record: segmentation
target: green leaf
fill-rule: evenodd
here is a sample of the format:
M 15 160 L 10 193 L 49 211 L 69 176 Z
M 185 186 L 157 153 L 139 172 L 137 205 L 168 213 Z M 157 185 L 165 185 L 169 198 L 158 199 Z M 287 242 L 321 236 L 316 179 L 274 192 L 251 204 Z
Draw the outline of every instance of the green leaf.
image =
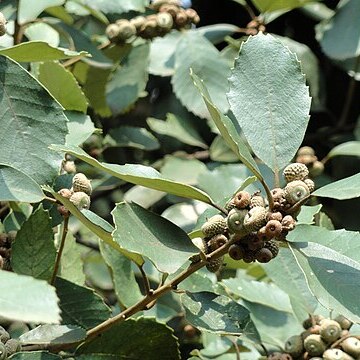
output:
M 305 274 L 309 287 L 320 303 L 325 307 L 338 313 L 340 313 L 354 322 L 360 322 L 360 305 L 358 301 L 360 294 L 360 289 L 358 285 L 358 281 L 360 274 L 360 264 L 348 257 L 340 254 L 333 250 L 324 246 L 313 243 L 302 243 L 291 243 L 291 248 L 296 259 Z
M 147 70 L 148 66 L 149 46 L 147 43 L 133 48 L 120 67 L 113 73 L 111 78 L 107 84 L 106 95 L 108 104 L 114 115 L 125 112 L 131 105 L 135 103 L 140 96 L 144 92 L 148 78 L 148 74 Z
M 40 206 L 25 222 L 17 233 L 15 242 L 12 245 L 11 265 L 13 270 L 17 273 L 20 274 L 32 276 L 39 279 L 50 280 L 52 275 L 56 256 L 56 250 L 54 244 L 54 235 L 51 222 L 48 211 L 46 211 Z
M 338 145 L 331 149 L 331 150 L 326 157 L 327 160 L 332 158 L 336 156 L 356 156 L 360 157 L 360 141 L 349 141 Z
M 185 232 L 172 223 L 160 216 L 146 210 L 136 204 L 119 203 L 112 212 L 116 227 L 113 233 L 115 241 L 122 247 L 131 252 L 140 254 L 148 258 L 152 261 L 159 271 L 169 273 L 173 273 L 182 265 L 186 262 L 191 255 L 197 252 L 197 248 L 192 243 Z
M 343 60 L 356 57 L 360 55 L 360 28 L 352 26 L 357 22 L 360 15 L 360 2 L 356 0 L 343 0 L 339 2 L 335 15 L 330 20 L 320 24 L 317 28 L 317 38 L 320 42 L 323 52 L 330 58 L 338 60 Z
M 10 272 L 0 270 L 0 316 L 12 321 L 18 321 L 34 323 L 60 323 L 60 310 L 58 306 L 58 299 L 55 292 L 55 289 L 43 280 L 38 280 L 28 276 L 20 275 Z
M 95 128 L 90 116 L 77 112 L 67 111 L 65 113 L 69 120 L 68 125 L 67 123 L 69 132 L 66 137 L 66 145 L 72 145 L 77 146 L 81 144 L 86 141 L 95 130 Z
M 66 0 L 38 0 L 35 2 L 31 0 L 20 0 L 18 8 L 18 21 L 20 25 L 25 24 L 23 23 L 30 22 L 36 19 L 45 9 L 49 7 L 62 5 Z
M 145 312 L 147 316 L 154 316 L 158 322 L 165 323 L 176 317 L 183 315 L 183 310 L 180 304 L 178 295 L 169 291 L 168 293 L 162 295 L 157 301 L 155 306 Z
M 48 149 L 48 145 L 55 142 L 64 143 L 67 130 L 66 125 L 67 120 L 60 106 L 36 80 L 23 68 L 18 64 L 3 56 L 0 56 L 0 73 L 5 74 L 0 81 L 0 107 L 2 111 L 0 115 L 0 141 L 2 148 L 0 155 L 0 163 L 10 164 L 14 167 L 19 169 L 40 184 L 51 183 L 57 174 L 61 163 L 62 157 Z
M 313 2 L 313 0 L 285 0 L 287 1 L 281 0 L 252 0 L 252 1 L 256 7 L 260 12 L 269 12 L 279 10 L 290 10 L 295 8 L 304 6 L 306 3 Z
M 310 102 L 309 91 L 305 83 L 305 78 L 301 71 L 300 64 L 295 55 L 288 50 L 281 42 L 270 35 L 259 34 L 255 36 L 250 36 L 248 40 L 242 44 L 239 56 L 235 61 L 235 66 L 229 79 L 230 87 L 228 98 L 231 108 L 253 151 L 261 160 L 275 172 L 287 165 L 294 156 L 302 142 L 309 119 Z M 256 88 L 256 96 L 253 95 Z
M 196 146 L 206 149 L 207 147 L 203 140 L 196 129 L 194 127 L 191 122 L 187 121 L 182 118 L 170 113 L 167 113 L 165 121 L 152 118 L 147 118 L 147 123 L 151 130 L 159 134 L 173 137 L 184 143 L 189 145 Z
M 82 328 L 77 326 L 69 325 L 41 325 L 20 336 L 19 341 L 23 344 L 69 344 L 79 342 L 85 339 L 86 335 L 86 331 Z
M 171 76 L 174 74 L 175 62 L 175 54 L 177 46 L 183 35 L 183 33 L 179 31 L 173 30 L 168 34 L 163 37 L 157 37 L 152 40 L 150 45 L 149 62 L 149 73 L 154 75 L 163 76 Z
M 38 79 L 42 84 L 63 107 L 67 110 L 72 110 L 86 113 L 88 103 L 86 98 L 75 78 L 73 74 L 65 68 L 62 64 L 55 62 L 49 62 L 51 61 L 40 64 L 39 69 L 39 74 Z
M 180 359 L 180 354 L 178 348 L 177 338 L 173 334 L 173 330 L 164 324 L 160 324 L 149 318 L 139 318 L 138 320 L 130 319 L 116 324 L 106 331 L 99 337 L 81 346 L 76 350 L 75 359 L 110 360 L 115 358 L 122 359 L 173 360 Z
M 108 245 L 104 243 L 100 243 L 100 250 L 103 257 L 105 261 L 110 268 L 114 284 L 115 292 L 120 302 L 123 306 L 128 307 L 140 301 L 143 297 L 131 266 L 131 261 L 126 257 L 120 253 L 115 251 Z
M 184 106 L 190 111 L 199 116 L 204 118 L 208 117 L 208 112 L 190 76 L 190 68 L 203 79 L 211 96 L 214 100 L 216 105 L 222 113 L 227 113 L 229 106 L 225 94 L 228 87 L 227 78 L 229 74 L 229 68 L 226 60 L 222 58 L 219 52 L 211 43 L 198 33 L 194 32 L 187 32 L 182 38 L 177 46 L 175 58 L 175 72 L 172 78 L 172 83 L 174 92 Z
M 44 195 L 39 185 L 31 178 L 22 172 L 8 165 L 0 164 L 0 200 L 5 201 L 37 202 L 39 202 L 43 199 Z
M 62 320 L 62 324 L 76 325 L 86 329 L 91 328 L 106 320 L 110 317 L 110 309 L 105 304 L 99 295 L 98 295 L 91 289 L 77 285 L 59 277 L 57 277 L 55 283 L 57 294 L 60 300 L 60 305 Z
M 60 36 L 58 32 L 52 27 L 46 23 L 42 23 L 38 22 L 40 23 L 33 23 L 26 27 L 24 33 L 25 35 L 29 41 L 40 41 L 48 43 L 50 46 L 55 47 L 55 48 L 59 46 L 60 40 Z
M 210 148 L 209 149 L 209 154 L 210 158 L 212 161 L 223 162 L 238 162 L 238 157 L 229 147 L 222 136 L 218 134 L 215 138 L 211 144 Z
M 104 140 L 104 145 L 119 147 L 130 147 L 138 149 L 145 150 L 149 151 L 159 149 L 160 145 L 157 139 L 147 130 L 145 128 L 128 126 L 122 126 L 110 129 L 107 135 Z
M 321 204 L 313 206 L 309 206 L 303 205 L 301 208 L 300 214 L 297 217 L 297 222 L 296 220 L 297 225 L 304 224 L 308 224 L 310 225 L 314 223 L 314 216 L 319 213 L 322 207 L 322 205 Z
M 164 192 L 162 192 L 141 186 L 137 185 L 135 185 L 127 191 L 124 195 L 124 196 L 123 200 L 127 202 L 134 202 L 136 203 L 144 208 L 148 208 L 162 199 L 167 194 Z
M 236 25 L 224 23 L 217 23 L 219 24 L 214 24 L 200 27 L 194 30 L 203 36 L 213 44 L 217 44 L 222 42 L 226 36 L 230 35 L 238 31 L 238 27 Z
M 307 313 L 313 313 L 317 305 L 317 301 L 309 289 L 304 275 L 296 260 L 288 248 L 281 248 L 277 257 L 276 256 L 276 261 L 272 261 L 261 266 L 265 269 L 266 273 L 271 279 L 278 286 L 290 296 L 290 300 L 294 308 L 300 306 Z
M 110 2 L 105 0 L 86 0 L 83 2 L 90 7 L 105 13 L 114 13 L 118 14 L 131 11 L 131 10 L 141 12 L 145 12 L 145 6 L 147 6 L 150 0 L 114 0 Z
M 340 200 L 356 198 L 360 196 L 360 173 L 359 173 L 352 176 L 333 182 L 318 189 L 312 193 L 312 195 L 322 197 L 326 197 Z
M 80 56 L 81 57 L 89 56 L 87 55 L 89 54 L 85 51 L 78 52 L 63 48 L 54 47 L 45 42 L 41 41 L 29 41 L 10 47 L 4 49 L 0 49 L 0 55 L 8 56 L 9 57 L 16 61 L 23 62 L 52 61 L 56 60 L 67 59 Z
M 63 359 L 59 356 L 45 351 L 28 351 L 24 352 L 18 352 L 11 356 L 11 360 L 58 360 Z
M 262 282 L 243 279 L 235 278 L 231 278 L 222 280 L 222 284 L 224 284 L 226 289 L 227 290 L 243 299 L 253 303 L 261 304 L 279 311 L 288 312 L 291 314 L 292 310 L 288 295 L 275 285 L 271 283 L 266 283 Z
M 261 180 L 262 176 L 254 160 L 251 155 L 249 150 L 241 138 L 239 134 L 239 130 L 235 127 L 234 123 L 215 106 L 210 97 L 210 95 L 202 79 L 200 79 L 191 69 L 191 76 L 193 80 L 195 85 L 200 93 L 212 118 L 224 139 L 228 145 L 232 150 L 245 165 Z
M 97 168 L 125 181 L 157 190 L 167 192 L 182 197 L 189 198 L 205 202 L 205 203 L 212 204 L 212 199 L 204 192 L 194 187 L 167 179 L 154 169 L 150 167 L 136 164 L 128 164 L 122 165 L 102 163 L 91 157 L 84 151 L 77 147 L 72 146 L 52 145 L 51 148 L 57 151 L 60 151 L 68 153 L 76 157 Z
M 221 334 L 246 335 L 250 337 L 257 337 L 257 332 L 250 318 L 250 315 L 248 310 L 227 297 L 209 292 L 204 292 L 192 293 L 188 292 L 185 294 L 181 295 L 181 302 L 185 309 L 186 320 L 199 329 Z

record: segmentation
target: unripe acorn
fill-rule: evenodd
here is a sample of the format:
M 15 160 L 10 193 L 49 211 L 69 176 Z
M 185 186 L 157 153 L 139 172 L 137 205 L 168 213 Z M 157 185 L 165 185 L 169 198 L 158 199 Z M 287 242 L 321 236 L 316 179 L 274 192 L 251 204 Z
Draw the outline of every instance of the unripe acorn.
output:
M 164 13 L 158 13 L 156 18 L 159 29 L 160 28 L 167 31 L 171 29 L 173 25 L 173 20 L 172 16 L 168 13 Z
M 230 232 L 233 233 L 246 233 L 244 226 L 244 220 L 247 213 L 247 211 L 245 210 L 240 210 L 236 208 L 233 208 L 229 213 L 227 217 L 227 226 Z
M 208 246 L 210 250 L 210 252 L 212 252 L 216 250 L 222 246 L 227 243 L 228 240 L 227 237 L 222 234 L 218 234 L 214 236 L 208 241 Z
M 349 337 L 347 338 L 341 342 L 341 346 L 344 351 L 354 357 L 358 357 L 360 354 L 360 341 L 355 337 Z
M 323 354 L 326 348 L 326 344 L 325 343 L 322 339 L 320 335 L 316 334 L 310 334 L 304 341 L 304 347 L 310 356 L 319 356 Z
M 345 317 L 341 315 L 338 315 L 334 320 L 338 322 L 343 330 L 349 330 L 351 327 L 353 323 L 348 319 Z
M 283 175 L 287 183 L 297 180 L 303 180 L 309 175 L 309 171 L 306 165 L 305 165 L 301 163 L 292 163 L 285 167 L 283 171 Z
M 327 349 L 322 355 L 322 359 L 327 360 L 354 360 L 354 358 L 340 349 L 333 348 L 331 349 Z
M 280 235 L 282 231 L 282 227 L 281 223 L 277 220 L 269 220 L 265 226 L 265 232 L 266 236 L 270 239 L 276 237 Z
M 252 195 L 251 199 L 250 200 L 250 208 L 257 207 L 265 207 L 265 202 L 262 196 L 256 193 L 257 194 Z
M 235 260 L 241 260 L 243 257 L 245 253 L 245 251 L 243 247 L 237 244 L 232 244 L 229 248 L 228 253 L 231 258 Z
M 0 343 L 0 360 L 5 360 L 7 357 L 7 352 L 4 344 L 2 343 Z
M 68 173 L 76 173 L 76 166 L 74 161 L 66 160 L 68 161 L 64 161 L 62 166 L 64 171 Z
M 89 209 L 90 205 L 90 196 L 83 192 L 74 192 L 74 193 L 70 198 L 69 200 L 80 210 L 85 209 Z
M 126 19 L 120 19 L 116 21 L 116 25 L 118 26 L 119 30 L 118 36 L 118 40 L 123 41 L 125 41 L 131 38 L 136 35 L 136 29 L 135 25 L 128 20 Z
M 310 155 L 314 156 L 315 154 L 315 152 L 313 148 L 309 146 L 304 146 L 299 148 L 297 154 L 298 156 L 305 155 Z
M 223 234 L 225 231 L 227 226 L 227 222 L 225 218 L 224 219 L 220 214 L 214 216 L 209 219 L 202 225 L 201 230 L 206 237 L 212 237 L 218 234 Z
M 73 193 L 74 192 L 69 189 L 65 188 L 62 189 L 61 188 L 58 192 L 60 195 L 68 199 L 70 199 L 71 195 L 72 196 Z
M 263 207 L 257 206 L 252 208 L 251 208 L 246 215 L 244 219 L 244 226 L 246 230 L 250 232 L 257 231 L 266 223 L 266 218 L 267 212 L 265 208 Z
M 21 350 L 21 346 L 19 341 L 16 339 L 10 339 L 5 343 L 5 347 L 7 351 L 7 356 L 10 356 L 17 352 L 18 352 Z
M 310 192 L 310 193 L 314 191 L 315 189 L 315 184 L 313 180 L 309 179 L 306 179 L 302 181 L 304 181 L 304 182 L 307 186 Z
M 320 334 L 324 341 L 328 342 L 326 343 L 331 343 L 337 340 L 341 335 L 341 331 L 342 331 L 341 327 L 338 322 L 328 319 L 323 319 L 320 323 Z
M 261 263 L 266 263 L 270 261 L 273 257 L 272 253 L 269 249 L 264 247 L 256 252 L 255 257 L 256 260 Z
M 301 335 L 296 335 L 292 336 L 285 342 L 284 349 L 286 352 L 295 357 L 300 356 L 304 350 L 303 341 Z
M 116 41 L 118 39 L 119 33 L 119 26 L 116 24 L 109 24 L 107 27 L 105 32 L 110 41 Z
M 323 173 L 324 169 L 324 164 L 320 161 L 315 161 L 310 169 L 310 172 L 311 176 L 315 177 L 321 175 Z
M 0 14 L 0 36 L 1 36 L 5 35 L 6 31 L 6 25 L 7 21 L 5 17 L 1 11 Z
M 250 193 L 249 193 L 245 191 L 240 191 L 236 193 L 232 201 L 238 209 L 243 209 L 250 205 L 250 201 L 251 197 Z
M 222 255 L 222 257 L 209 261 L 208 265 L 207 263 L 206 266 L 207 270 L 214 273 L 215 272 L 217 272 L 221 267 L 222 266 L 224 257 Z
M 286 186 L 284 190 L 285 192 L 285 198 L 287 202 L 291 205 L 293 205 L 297 203 L 310 195 L 310 193 L 309 189 L 305 183 L 303 181 L 299 180 L 296 180 L 289 182 Z
M 133 24 L 135 27 L 138 32 L 140 28 L 144 25 L 147 20 L 146 21 L 146 17 L 142 16 L 138 16 L 134 18 L 133 17 L 130 21 L 132 25 Z
M 91 195 L 92 191 L 92 187 L 89 179 L 82 173 L 78 173 L 76 174 L 75 174 L 72 180 L 72 190 L 75 192 L 83 192 L 87 194 L 87 195 Z
M 277 240 L 272 240 L 265 242 L 264 247 L 270 250 L 274 258 L 278 255 L 279 251 L 279 246 L 276 241 Z

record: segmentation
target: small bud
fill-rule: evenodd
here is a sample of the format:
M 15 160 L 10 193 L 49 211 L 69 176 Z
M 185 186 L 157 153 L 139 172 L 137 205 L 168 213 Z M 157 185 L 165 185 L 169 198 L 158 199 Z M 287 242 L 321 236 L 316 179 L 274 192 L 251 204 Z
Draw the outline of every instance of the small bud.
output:
M 327 349 L 322 355 L 322 359 L 327 360 L 354 360 L 354 358 L 350 356 L 350 355 L 339 349 L 333 348 L 331 349 Z

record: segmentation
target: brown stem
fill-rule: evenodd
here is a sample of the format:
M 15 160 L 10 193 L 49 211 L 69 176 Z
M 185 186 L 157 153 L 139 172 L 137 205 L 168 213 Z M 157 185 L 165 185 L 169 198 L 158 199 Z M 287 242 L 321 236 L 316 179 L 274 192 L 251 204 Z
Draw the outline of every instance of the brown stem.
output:
M 263 178 L 262 178 L 258 180 L 260 181 L 260 182 L 264 188 L 266 193 L 269 205 L 269 209 L 271 212 L 274 206 L 274 201 L 271 192 L 270 188 L 268 186 Z
M 351 105 L 354 95 L 357 81 L 356 81 L 355 77 L 355 73 L 349 83 L 349 85 L 348 89 L 344 106 L 338 123 L 336 127 L 337 128 L 342 128 L 345 124 L 348 118 L 349 113 Z M 360 66 L 360 56 L 358 56 L 356 60 L 354 68 L 354 72 L 356 73 L 359 70 Z
M 62 234 L 61 240 L 59 246 L 57 253 L 55 264 L 51 280 L 50 284 L 53 285 L 54 285 L 56 277 L 60 264 L 60 262 L 64 247 L 67 233 L 68 233 L 68 230 L 69 216 L 65 216 L 63 225 Z
M 221 212 L 225 215 L 228 215 L 228 211 L 222 207 L 215 203 L 211 202 L 211 204 L 209 204 Z

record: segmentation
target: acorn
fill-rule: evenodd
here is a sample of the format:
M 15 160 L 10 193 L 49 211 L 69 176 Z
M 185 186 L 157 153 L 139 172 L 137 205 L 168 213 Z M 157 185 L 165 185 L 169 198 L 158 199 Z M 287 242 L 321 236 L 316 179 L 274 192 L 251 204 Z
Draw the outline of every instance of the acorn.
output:
M 210 250 L 210 252 L 212 252 L 216 250 L 228 242 L 228 241 L 227 237 L 222 234 L 218 234 L 214 236 L 208 241 L 208 246 Z
M 218 234 L 223 234 L 225 231 L 227 227 L 227 222 L 225 218 L 219 214 L 214 216 L 213 216 L 206 221 L 201 227 L 201 230 L 205 236 L 210 238 Z
M 310 195 L 310 193 L 309 189 L 305 183 L 303 181 L 299 180 L 296 180 L 289 182 L 286 186 L 284 190 L 285 192 L 285 198 L 287 202 L 291 205 L 293 205 L 297 203 Z
M 87 195 L 91 195 L 92 191 L 92 187 L 89 179 L 82 173 L 78 173 L 76 174 L 75 174 L 72 180 L 72 191 L 77 192 L 83 192 L 87 194 Z
M 286 352 L 295 357 L 296 357 L 300 356 L 303 352 L 304 351 L 303 340 L 301 336 L 302 335 L 295 335 L 293 336 L 292 336 L 285 342 L 284 349 Z
M 244 221 L 244 226 L 246 230 L 250 232 L 257 231 L 266 223 L 266 218 L 267 212 L 265 208 L 260 206 L 256 206 L 252 208 L 251 208 L 245 216 Z
M 250 193 L 249 193 L 245 191 L 240 191 L 236 193 L 232 201 L 238 209 L 243 209 L 249 206 L 251 197 Z
M 266 236 L 270 239 L 276 237 L 280 235 L 282 231 L 282 224 L 277 220 L 269 220 L 265 226 L 265 232 Z
M 218 271 L 221 267 L 222 266 L 224 257 L 223 256 L 216 259 L 209 261 L 206 265 L 207 270 L 208 270 L 213 273 Z
M 200 22 L 200 18 L 198 14 L 195 9 L 189 8 L 184 10 L 188 18 L 192 23 L 196 25 L 197 24 Z
M 355 337 L 349 337 L 342 341 L 340 345 L 343 350 L 344 351 L 354 357 L 358 357 L 360 354 L 360 341 Z
M 313 148 L 309 146 L 303 146 L 298 149 L 297 154 L 298 156 L 305 155 L 309 155 L 314 156 L 315 154 L 315 152 Z
M 2 343 L 6 343 L 10 338 L 10 336 L 8 332 L 1 326 L 0 327 L 0 342 Z
M 322 355 L 322 359 L 327 360 L 354 360 L 354 358 L 340 349 L 333 348 L 331 349 L 327 349 Z
M 137 34 L 141 37 L 145 39 L 151 39 L 157 36 L 158 34 L 157 26 L 157 22 L 156 19 L 147 19 L 147 20 L 140 29 L 139 33 Z
M 233 208 L 229 213 L 227 217 L 227 226 L 229 230 L 230 233 L 237 233 L 241 234 L 244 233 L 245 235 L 246 231 L 244 225 L 244 219 L 248 212 L 245 210 L 240 210 L 236 208 Z
M 315 189 L 315 184 L 313 180 L 309 179 L 305 179 L 303 180 L 304 182 L 307 186 L 310 192 L 310 193 L 314 191 Z
M 229 213 L 232 209 L 236 208 L 235 204 L 232 198 L 231 200 L 230 200 L 226 203 L 224 207 L 226 211 L 227 210 Z
M 304 347 L 310 356 L 317 356 L 322 355 L 326 348 L 326 346 L 325 342 L 322 339 L 320 335 L 316 334 L 312 334 L 308 336 L 307 336 L 305 340 L 304 341 Z
M 105 32 L 110 41 L 114 42 L 118 40 L 119 32 L 120 32 L 119 27 L 118 25 L 113 23 L 114 24 L 109 24 L 106 28 Z
M 320 323 L 320 334 L 324 341 L 328 342 L 326 343 L 331 343 L 335 341 L 340 338 L 342 329 L 341 328 L 340 324 L 334 320 L 327 319 L 323 319 Z
M 176 5 L 172 4 L 163 4 L 159 9 L 159 13 L 164 12 L 168 13 L 175 19 L 177 14 L 180 10 L 180 7 Z
M 265 242 L 264 247 L 265 248 L 269 249 L 271 252 L 274 259 L 278 254 L 279 252 L 279 246 L 276 240 L 272 240 Z
M 246 263 L 251 263 L 256 260 L 256 252 L 249 250 L 247 250 L 243 256 L 243 259 L 242 260 Z
M 5 17 L 1 11 L 0 13 L 0 36 L 2 36 L 6 34 L 6 27 L 7 21 Z
M 276 220 L 280 222 L 282 221 L 283 217 L 282 213 L 280 212 L 270 212 L 267 214 L 267 218 L 268 222 L 270 220 Z
M 250 200 L 250 208 L 257 207 L 265 207 L 265 201 L 263 197 L 258 192 L 254 194 L 253 194 Z
M 64 161 L 62 165 L 64 171 L 68 173 L 76 173 L 76 166 L 74 161 L 66 160 L 68 161 Z
M 164 12 L 165 13 L 158 13 L 156 19 L 158 27 L 165 33 L 171 30 L 171 29 L 173 25 L 173 20 L 172 16 L 168 13 Z
M 176 16 L 174 21 L 177 27 L 181 28 L 188 24 L 189 23 L 189 19 L 185 11 L 185 10 L 180 8 L 176 15 Z
M 312 177 L 314 177 L 318 176 L 322 174 L 324 170 L 324 164 L 320 161 L 315 161 L 310 169 L 310 173 Z
M 231 258 L 235 260 L 241 260 L 243 257 L 245 253 L 245 251 L 243 247 L 237 244 L 232 244 L 229 248 L 228 253 Z
M 144 25 L 147 20 L 145 16 L 136 16 L 130 20 L 130 23 L 135 27 L 136 31 L 139 31 L 142 26 Z
M 62 189 L 61 188 L 58 192 L 60 195 L 68 199 L 70 199 L 71 195 L 72 196 L 73 193 L 74 192 L 69 189 L 65 188 Z
M 283 171 L 283 175 L 287 183 L 297 180 L 303 180 L 309 175 L 309 171 L 306 165 L 302 163 L 292 163 L 285 167 Z
M 0 343 L 0 360 L 5 360 L 7 357 L 7 352 L 4 344 L 2 343 Z
M 341 315 L 337 315 L 334 320 L 338 322 L 343 330 L 349 330 L 351 327 L 353 323 L 350 320 L 345 317 Z
M 126 19 L 120 19 L 116 21 L 116 25 L 117 25 L 119 30 L 118 34 L 117 39 L 122 42 L 127 40 L 131 38 L 136 35 L 136 28 L 134 24 L 128 20 Z
M 21 346 L 19 341 L 16 339 L 10 339 L 5 343 L 5 347 L 7 352 L 7 356 L 10 356 L 17 352 L 18 352 L 21 350 Z
M 272 260 L 273 256 L 271 251 L 267 248 L 263 247 L 262 249 L 258 250 L 255 254 L 255 258 L 258 262 L 262 263 L 266 263 Z
M 89 209 L 90 205 L 90 197 L 84 192 L 78 191 L 80 192 L 74 192 L 72 196 L 71 196 L 69 200 L 80 210 L 85 209 Z
M 306 330 L 312 327 L 313 325 L 319 325 L 320 323 L 324 318 L 324 316 L 315 314 L 317 315 L 312 315 L 312 317 L 310 317 L 303 321 L 302 326 L 303 324 L 304 329 L 306 329 Z M 314 324 L 313 323 L 314 321 Z
M 294 218 L 290 215 L 285 215 L 281 222 L 281 224 L 283 229 L 286 230 L 290 231 L 294 229 L 296 224 L 296 222 Z

